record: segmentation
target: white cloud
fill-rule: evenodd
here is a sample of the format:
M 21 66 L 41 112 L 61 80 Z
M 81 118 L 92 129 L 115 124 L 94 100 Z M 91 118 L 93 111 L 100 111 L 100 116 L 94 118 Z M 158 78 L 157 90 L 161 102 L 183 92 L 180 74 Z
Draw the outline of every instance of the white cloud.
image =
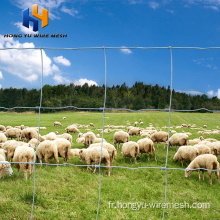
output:
M 219 11 L 219 8 L 216 6 L 203 6 L 206 8 L 211 9 L 217 11 Z
M 217 69 L 217 67 L 214 63 L 213 64 L 214 60 L 211 56 L 210 58 L 203 58 L 193 59 L 193 62 L 197 64 L 198 65 L 200 65 L 207 68 L 213 69 Z
M 77 85 L 81 85 L 81 86 L 85 84 L 86 83 L 90 86 L 94 85 L 97 86 L 99 85 L 95 82 L 96 81 L 86 79 L 85 77 L 85 79 L 81 78 L 81 79 L 73 81 L 74 84 Z
M 1 64 L 0 68 L 7 72 L 16 76 L 24 80 L 29 82 L 36 81 L 41 74 L 41 54 L 40 50 L 33 49 L 23 50 L 18 50 L 14 49 L 16 50 L 1 50 L 0 53 L 0 64 Z M 30 43 L 24 42 L 26 43 L 20 43 L 19 41 L 15 40 L 12 38 L 4 38 L 1 34 L 0 37 L 0 48 L 11 48 L 9 47 L 18 48 L 35 48 L 35 46 L 32 42 Z M 44 76 L 48 76 L 53 74 L 52 63 L 51 59 L 47 56 L 44 50 L 42 50 L 43 57 L 44 75 Z
M 54 80 L 56 84 L 69 84 L 72 82 L 70 80 L 64 77 L 60 74 L 56 74 L 53 76 L 53 80 Z
M 125 49 L 120 49 L 121 52 L 125 54 L 131 54 L 133 52 L 129 49 L 128 49 L 124 46 L 121 47 Z
M 170 9 L 166 10 L 168 12 L 172 14 L 175 14 L 175 11 L 173 10 L 168 10 Z
M 218 89 L 219 90 L 215 93 L 215 97 L 216 95 L 219 100 L 220 98 L 220 89 Z
M 213 97 L 214 96 L 214 92 L 215 91 L 211 90 L 207 92 L 207 96 L 209 97 Z
M 71 62 L 67 59 L 62 56 L 57 56 L 59 57 L 53 57 L 54 62 L 67 66 L 70 66 L 71 64 Z
M 33 31 L 33 26 L 29 25 L 29 28 L 23 26 L 21 22 L 16 22 L 18 23 L 14 23 L 14 24 L 22 33 L 27 34 L 38 34 L 38 31 L 36 32 Z
M 70 15 L 74 17 L 80 13 L 75 9 L 74 8 L 70 9 L 66 8 L 64 5 L 61 9 L 61 11 Z
M 217 11 L 219 11 L 220 7 L 220 0 L 185 0 L 185 1 L 188 5 L 186 6 L 191 5 L 200 5 L 204 7 L 205 8 L 211 9 Z
M 177 92 L 184 93 L 194 96 L 199 95 L 203 95 L 204 93 L 197 91 L 193 90 L 185 91 L 177 90 Z
M 0 70 L 0 79 L 4 79 L 3 76 L 2 72 Z
M 148 4 L 150 8 L 154 9 L 154 10 L 160 7 L 160 4 L 158 2 L 154 1 L 150 1 Z

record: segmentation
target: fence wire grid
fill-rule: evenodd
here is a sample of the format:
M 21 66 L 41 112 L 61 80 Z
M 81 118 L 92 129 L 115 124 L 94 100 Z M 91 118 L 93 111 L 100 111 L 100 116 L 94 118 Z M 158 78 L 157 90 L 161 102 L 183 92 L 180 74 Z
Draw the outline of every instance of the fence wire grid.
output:
M 41 109 L 65 110 L 70 108 L 78 110 L 94 110 L 103 112 L 103 120 L 102 137 L 100 157 L 99 165 L 89 165 L 92 167 L 99 168 L 99 194 L 98 205 L 97 209 L 96 220 L 98 219 L 99 215 L 101 196 L 101 188 L 102 184 L 101 177 L 101 168 L 105 168 L 107 167 L 114 168 L 135 170 L 142 169 L 157 169 L 165 171 L 165 193 L 163 215 L 162 219 L 165 219 L 165 214 L 167 199 L 167 187 L 168 183 L 167 176 L 167 170 L 180 170 L 182 171 L 187 170 L 184 168 L 167 168 L 168 163 L 169 147 L 170 129 L 171 125 L 170 122 L 171 116 L 171 112 L 195 112 L 199 111 L 204 110 L 208 112 L 220 112 L 220 110 L 210 110 L 205 108 L 201 108 L 193 110 L 185 110 L 171 109 L 172 100 L 173 82 L 173 50 L 186 50 L 184 49 L 193 50 L 216 50 L 220 49 L 220 47 L 174 47 L 170 46 L 168 47 L 123 47 L 123 49 L 127 49 L 154 50 L 158 50 L 162 49 L 169 50 L 170 54 L 170 100 L 168 109 L 142 109 L 136 110 L 120 108 L 106 108 L 106 104 L 107 76 L 107 59 L 106 50 L 121 50 L 121 47 L 92 47 L 70 48 L 55 48 L 49 47 L 27 48 L 0 48 L 1 51 L 8 50 L 39 50 L 41 54 L 41 78 L 40 101 L 39 106 L 33 107 L 17 107 L 7 108 L 3 106 L 0 106 L 0 109 L 4 110 L 27 109 L 38 109 L 39 113 L 38 131 L 40 130 L 41 118 Z M 105 115 L 105 111 L 116 111 L 128 111 L 132 112 L 149 111 L 162 111 L 169 112 L 168 142 L 166 152 L 166 158 L 165 167 L 136 167 L 136 168 L 121 166 L 107 166 L 101 165 L 101 158 L 103 146 L 104 132 Z M 44 72 L 43 59 L 43 50 L 103 50 L 104 54 L 104 70 L 105 80 L 104 87 L 105 85 L 104 96 L 104 100 L 103 107 L 97 108 L 79 108 L 75 106 L 55 107 L 42 107 L 43 85 Z M 33 219 L 35 199 L 36 177 L 36 165 L 40 165 L 61 166 L 67 165 L 75 167 L 87 167 L 87 165 L 76 165 L 68 163 L 59 164 L 36 163 L 37 155 L 37 151 L 39 139 L 39 132 L 38 132 L 37 145 L 35 153 L 35 162 L 31 163 L 25 162 L 9 162 L 12 164 L 21 163 L 30 164 L 34 166 L 34 183 L 33 198 L 31 216 L 31 220 Z M 220 170 L 211 170 L 200 168 L 200 170 L 211 171 L 220 171 Z M 199 170 L 197 169 L 186 169 L 188 170 Z M 0 164 L 4 164 L 4 162 L 0 162 Z

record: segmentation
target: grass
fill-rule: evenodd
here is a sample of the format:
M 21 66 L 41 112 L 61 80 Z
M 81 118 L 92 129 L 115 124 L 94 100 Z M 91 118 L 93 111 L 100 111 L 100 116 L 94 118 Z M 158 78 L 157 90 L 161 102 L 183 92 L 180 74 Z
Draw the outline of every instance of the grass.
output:
M 36 166 L 36 193 L 34 211 L 34 219 L 95 219 L 98 205 L 99 181 L 99 176 L 98 171 L 94 174 L 86 170 L 86 167 L 76 167 L 68 166 L 54 166 L 42 167 Z M 102 167 L 101 172 L 102 187 L 99 219 L 161 219 L 163 214 L 163 208 L 153 208 L 147 207 L 135 210 L 135 203 L 164 203 L 165 193 L 165 171 L 160 169 L 144 169 L 132 170 L 120 168 L 113 168 L 110 177 L 107 176 L 107 170 Z M 168 203 L 189 203 L 190 206 L 194 203 L 210 203 L 210 208 L 167 208 L 165 215 L 166 219 L 219 219 L 220 197 L 218 193 L 220 187 L 213 172 L 213 185 L 210 186 L 207 173 L 205 173 L 205 181 L 199 182 L 197 173 L 193 172 L 188 180 L 184 178 L 184 171 L 180 170 L 167 170 L 168 177 L 167 200 Z M 26 181 L 21 171 L 19 175 L 13 166 L 14 175 L 0 180 L 0 213 L 1 219 L 30 219 L 32 205 L 33 185 L 34 181 L 33 176 Z M 41 114 L 41 126 L 45 126 L 48 129 L 39 131 L 43 135 L 52 131 L 59 131 L 59 135 L 65 132 L 64 128 L 70 124 L 77 123 L 86 125 L 93 121 L 95 127 L 91 129 L 97 134 L 96 128 L 102 128 L 102 113 L 80 112 L 60 112 L 62 113 Z M 150 122 L 156 127 L 168 126 L 168 113 L 160 112 L 141 112 L 137 113 L 106 113 L 105 125 L 124 125 L 127 120 L 132 123 L 137 120 L 142 119 L 144 123 L 143 127 L 148 126 Z M 204 124 L 208 125 L 208 129 L 215 129 L 219 124 L 220 118 L 220 114 L 184 113 L 171 113 L 171 126 L 181 125 L 182 123 L 191 124 L 195 124 L 200 128 Z M 138 158 L 138 163 L 135 164 L 128 159 L 125 163 L 118 149 L 117 159 L 112 165 L 127 167 L 164 167 L 166 159 L 166 151 L 161 143 L 156 150 L 157 162 L 155 162 L 152 155 L 149 162 L 146 155 L 142 158 Z M 38 114 L 24 113 L 0 113 L 1 120 L 1 124 L 14 126 L 23 124 L 29 126 L 38 126 Z M 175 148 L 169 148 L 168 167 L 181 168 L 181 163 L 172 161 L 175 153 Z M 188 128 L 176 129 L 178 131 L 190 131 L 193 135 L 189 137 L 192 139 L 200 136 L 197 131 Z M 71 148 L 83 148 L 83 145 L 75 143 L 78 134 L 73 134 L 73 138 L 74 142 Z M 104 138 L 112 144 L 114 131 L 108 134 L 104 134 Z M 68 162 L 74 164 L 81 164 L 78 158 L 71 158 Z M 65 126 L 59 127 L 53 126 L 53 121 L 59 121 Z M 130 140 L 137 141 L 141 137 L 133 136 Z M 209 135 L 208 137 L 212 137 L 220 140 L 219 135 Z M 117 205 L 125 207 L 125 208 L 111 208 Z M 131 203 L 128 209 L 125 203 Z M 86 132 L 81 127 L 80 132 Z M 49 161 L 54 164 L 54 159 Z M 66 116 L 66 120 L 61 119 Z M 63 163 L 62 158 L 59 163 Z M 131 207 L 133 203 L 133 210 Z

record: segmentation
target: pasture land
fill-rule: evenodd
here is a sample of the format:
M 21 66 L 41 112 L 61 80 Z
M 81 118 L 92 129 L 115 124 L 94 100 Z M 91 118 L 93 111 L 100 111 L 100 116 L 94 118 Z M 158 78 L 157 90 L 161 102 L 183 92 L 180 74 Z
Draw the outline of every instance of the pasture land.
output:
M 117 158 L 112 165 L 126 167 L 157 167 L 160 169 L 142 169 L 134 170 L 119 168 L 112 168 L 110 177 L 108 177 L 106 168 L 101 168 L 102 178 L 102 186 L 99 219 L 161 219 L 163 214 L 163 208 L 159 207 L 153 208 L 148 206 L 154 203 L 158 205 L 160 203 L 164 203 L 165 193 L 165 171 L 159 168 L 165 166 L 166 156 L 166 149 L 162 143 L 156 149 L 157 162 L 155 162 L 152 155 L 149 162 L 146 155 L 142 158 L 139 157 L 136 165 L 128 159 L 124 162 L 119 149 Z M 69 165 L 56 167 L 56 166 L 41 167 L 36 165 L 36 194 L 34 210 L 34 219 L 95 219 L 98 205 L 99 181 L 99 170 L 94 174 L 86 170 L 86 167 L 74 167 Z M 205 181 L 199 181 L 197 172 L 193 172 L 189 178 L 185 179 L 183 170 L 167 170 L 168 180 L 167 203 L 171 204 L 180 203 L 187 203 L 190 207 L 194 203 L 209 203 L 211 208 L 189 208 L 187 204 L 185 208 L 180 208 L 168 207 L 166 210 L 165 219 L 220 219 L 220 195 L 218 191 L 220 187 L 213 172 L 213 185 L 210 186 L 207 173 L 205 173 Z M 0 180 L 0 219 L 30 219 L 31 214 L 34 177 L 25 181 L 22 171 L 18 174 L 13 165 L 14 175 Z M 101 132 L 94 129 L 102 128 L 102 113 L 86 112 L 58 112 L 60 113 L 41 114 L 41 127 L 45 126 L 47 130 L 41 130 L 39 134 L 44 135 L 53 131 L 58 131 L 60 135 L 65 132 L 64 128 L 71 124 L 76 123 L 87 125 L 92 122 L 96 126 L 92 129 L 96 134 Z M 126 125 L 126 121 L 130 121 L 132 125 L 136 121 L 142 120 L 145 124 L 140 126 L 146 128 L 151 122 L 156 127 L 168 126 L 168 113 L 161 112 L 113 113 L 107 112 L 105 115 L 105 125 Z M 176 126 L 184 123 L 189 124 L 196 124 L 198 128 L 206 124 L 209 129 L 216 129 L 216 126 L 220 126 L 220 114 L 214 113 L 171 113 L 171 126 Z M 1 120 L 0 124 L 14 126 L 23 124 L 27 126 L 38 126 L 38 114 L 26 113 L 0 113 Z M 180 162 L 174 162 L 172 159 L 175 153 L 175 148 L 169 148 L 168 168 L 182 168 Z M 191 139 L 201 136 L 197 131 L 189 128 L 175 129 L 180 132 L 184 130 L 192 133 Z M 77 134 L 73 134 L 73 143 L 72 148 L 82 148 L 85 146 L 76 143 Z M 104 135 L 104 137 L 109 143 L 113 143 L 113 137 L 114 131 Z M 68 162 L 72 164 L 81 164 L 78 158 L 71 158 Z M 64 127 L 53 127 L 53 121 L 58 121 L 62 123 Z M 203 136 L 206 138 L 211 137 L 220 140 L 220 135 L 212 135 Z M 133 136 L 130 140 L 137 141 L 141 137 Z M 139 208 L 135 208 L 137 204 L 145 203 Z M 85 133 L 85 128 L 78 128 L 81 132 Z M 54 159 L 49 161 L 54 164 Z M 59 163 L 63 163 L 62 158 Z M 67 117 L 63 120 L 63 116 Z

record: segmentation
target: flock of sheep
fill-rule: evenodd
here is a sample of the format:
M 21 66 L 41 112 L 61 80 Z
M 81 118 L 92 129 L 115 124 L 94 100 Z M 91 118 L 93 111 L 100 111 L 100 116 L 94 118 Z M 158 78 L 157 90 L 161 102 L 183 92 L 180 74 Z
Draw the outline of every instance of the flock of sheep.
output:
M 181 126 L 171 127 L 170 132 L 174 134 L 169 138 L 169 144 L 168 141 L 168 133 L 158 128 L 154 128 L 151 123 L 145 129 L 138 127 L 138 124 L 143 125 L 143 120 L 138 121 L 134 122 L 134 126 L 129 126 L 130 122 L 126 121 L 126 126 L 115 126 L 111 125 L 105 126 L 104 132 L 102 129 L 95 129 L 104 133 L 114 132 L 112 144 L 103 139 L 103 144 L 99 134 L 95 135 L 90 129 L 95 126 L 92 122 L 88 125 L 73 124 L 65 128 L 66 132 L 58 136 L 58 132 L 51 132 L 43 136 L 40 135 L 37 127 L 28 127 L 23 125 L 15 127 L 0 125 L 0 179 L 5 174 L 12 175 L 13 173 L 10 162 L 14 161 L 18 171 L 22 170 L 26 179 L 28 170 L 30 178 L 33 171 L 33 164 L 35 161 L 35 152 L 37 160 L 42 164 L 43 158 L 48 165 L 50 159 L 54 158 L 55 162 L 59 165 L 59 157 L 63 158 L 64 164 L 72 157 L 78 157 L 81 162 L 87 162 L 87 169 L 92 170 L 91 166 L 94 162 L 98 166 L 101 157 L 101 163 L 104 163 L 108 171 L 110 177 L 111 167 L 117 156 L 117 151 L 120 151 L 125 161 L 125 157 L 133 158 L 136 164 L 138 155 L 142 157 L 145 152 L 149 160 L 152 153 L 157 162 L 154 143 L 156 143 L 158 149 L 158 143 L 164 143 L 164 148 L 168 143 L 170 147 L 176 146 L 176 153 L 174 156 L 174 161 L 180 161 L 183 167 L 183 161 L 189 164 L 185 172 L 186 179 L 195 168 L 198 172 L 200 181 L 200 168 L 211 170 L 219 170 L 219 163 L 216 156 L 220 154 L 220 141 L 212 138 L 205 139 L 201 136 L 193 140 L 189 140 L 191 132 L 178 132 L 173 129 L 180 129 L 186 127 L 193 129 L 198 129 L 195 124 L 191 125 L 182 124 Z M 82 149 L 72 148 L 73 144 L 72 135 L 69 133 L 78 133 L 77 143 L 82 144 Z M 220 131 L 218 129 L 198 131 L 197 133 L 206 135 L 211 133 L 220 135 Z M 136 142 L 129 140 L 132 135 L 140 136 L 141 139 Z M 53 126 L 62 126 L 61 122 L 55 121 Z M 210 184 L 212 184 L 212 176 L 211 171 L 207 171 L 210 178 Z M 79 128 L 85 128 L 86 133 L 81 133 Z M 219 182 L 219 171 L 215 171 L 218 180 Z M 93 172 L 96 173 L 96 165 Z M 202 172 L 204 181 L 204 170 Z M 44 126 L 39 129 L 46 129 Z M 167 129 L 166 126 L 161 129 Z M 208 128 L 205 124 L 203 127 Z M 122 142 L 122 147 L 119 146 Z

